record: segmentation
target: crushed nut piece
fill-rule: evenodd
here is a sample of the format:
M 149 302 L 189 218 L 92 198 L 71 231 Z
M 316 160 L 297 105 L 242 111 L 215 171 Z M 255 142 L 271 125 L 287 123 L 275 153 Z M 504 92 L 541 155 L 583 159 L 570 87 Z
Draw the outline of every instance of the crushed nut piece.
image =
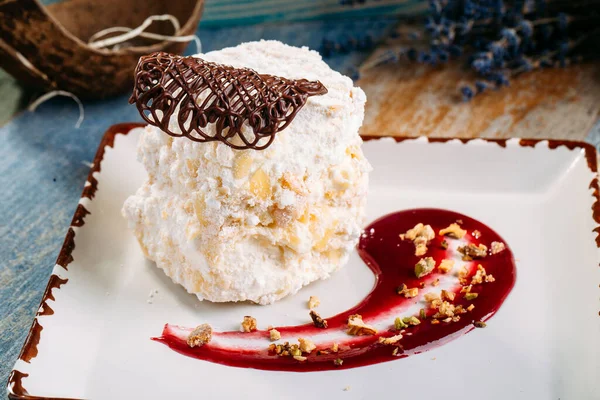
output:
M 394 336 L 386 338 L 384 337 L 379 337 L 378 342 L 379 340 L 379 343 L 387 345 L 392 345 L 399 341 L 403 336 L 400 334 Z
M 417 296 L 418 294 L 418 288 L 410 288 L 409 290 L 405 284 L 401 284 L 396 290 L 397 294 L 402 295 L 407 298 L 412 298 Z
M 272 341 L 276 341 L 282 338 L 280 332 L 275 329 L 270 329 L 269 332 L 270 336 L 270 340 Z
M 425 282 L 421 281 L 420 283 L 419 281 L 419 288 L 423 289 L 423 287 L 424 289 L 426 285 Z
M 481 236 L 481 232 L 477 230 L 475 230 L 472 232 L 472 236 L 476 239 L 479 239 Z
M 442 273 L 448 273 L 454 267 L 455 261 L 453 260 L 443 259 L 438 267 L 438 270 Z
M 395 348 L 394 349 L 392 353 L 392 355 L 396 356 L 398 354 L 399 348 L 397 347 Z
M 312 320 L 315 327 L 323 329 L 327 328 L 328 326 L 327 320 L 321 318 L 320 315 L 313 310 L 310 311 L 310 316 Z
M 256 330 L 257 328 L 257 323 L 256 319 L 250 316 L 244 316 L 244 320 L 241 324 L 242 332 L 251 332 Z
M 337 353 L 339 348 L 337 343 L 334 342 L 331 348 L 331 351 L 335 353 Z
M 358 314 L 354 314 L 349 317 L 348 322 L 348 328 L 347 333 L 351 335 L 359 336 L 364 335 L 373 335 L 377 333 L 376 329 L 364 323 L 362 316 Z
M 415 266 L 415 274 L 417 278 L 420 278 L 432 272 L 435 267 L 435 260 L 431 257 L 425 257 L 427 258 L 422 258 Z
M 405 324 L 414 326 L 419 325 L 421 321 L 416 317 L 415 316 L 411 316 L 409 317 L 404 317 L 402 320 Z
M 470 301 L 476 299 L 478 297 L 478 293 L 474 293 L 468 292 L 470 293 L 465 293 L 464 298 L 468 301 Z
M 475 327 L 480 328 L 485 328 L 487 326 L 486 323 L 485 323 L 481 321 L 476 321 L 473 323 Z
M 493 254 L 493 255 L 503 251 L 506 247 L 504 243 L 502 242 L 495 242 L 495 241 L 491 243 L 491 254 Z
M 463 256 L 462 260 L 469 261 L 479 258 L 483 258 L 487 256 L 487 246 L 480 244 L 477 246 L 473 244 L 469 244 L 465 246 L 461 246 L 457 249 Z
M 315 348 L 316 350 L 316 345 L 311 341 L 307 339 L 301 338 L 298 339 L 299 345 L 299 349 L 304 353 L 308 353 L 310 354 Z
M 431 285 L 435 287 L 439 285 L 440 281 L 439 277 L 438 279 L 437 277 L 432 283 Z
M 485 281 L 486 283 L 490 283 L 495 282 L 495 277 L 494 279 L 493 275 L 489 274 L 487 276 L 486 274 Z
M 187 342 L 188 346 L 192 348 L 195 347 L 199 347 L 210 342 L 212 338 L 212 327 L 208 324 L 201 324 L 194 329 L 187 337 Z
M 468 310 L 469 312 L 473 310 L 475 308 L 474 304 L 470 304 L 467 308 L 467 312 Z
M 314 296 L 310 296 L 308 303 L 308 305 L 309 309 L 313 309 L 319 306 L 320 305 L 320 301 L 318 297 Z
M 412 241 L 415 246 L 415 255 L 420 256 L 424 255 L 427 251 L 427 243 L 436 236 L 433 230 L 430 225 L 424 225 L 420 223 L 414 226 L 414 228 L 410 229 L 404 234 L 400 235 L 401 240 L 407 239 Z
M 441 248 L 445 250 L 448 249 L 449 245 L 447 241 L 444 239 L 443 241 L 442 239 L 441 245 L 440 243 Z
M 466 285 L 468 286 L 463 286 L 460 293 L 469 293 L 472 289 L 472 285 Z
M 440 298 L 439 294 L 431 292 L 424 294 L 424 300 L 427 302 L 432 302 L 435 300 L 440 299 Z
M 452 223 L 446 228 L 439 231 L 439 234 L 445 236 L 450 236 L 459 239 L 463 238 L 467 232 L 467 231 L 463 229 L 456 223 Z
M 471 285 L 483 283 L 484 277 L 485 279 L 486 273 L 485 269 L 480 263 L 477 267 L 477 269 L 476 274 L 472 277 L 471 284 Z
M 464 266 L 458 271 L 458 277 L 461 278 L 465 278 L 468 276 L 469 272 L 469 271 L 466 265 L 462 265 Z
M 432 319 L 431 322 L 431 324 L 438 324 L 440 323 L 438 319 Z
M 460 316 L 458 315 L 453 317 L 452 318 L 452 322 L 458 322 L 460 320 Z
M 293 356 L 294 359 L 301 362 L 304 361 L 306 361 L 307 357 L 303 356 Z
M 448 323 L 452 322 L 452 317 L 448 317 L 442 320 L 442 321 L 446 323 Z
M 425 309 L 420 309 L 419 314 L 419 318 L 422 320 L 426 319 L 426 313 Z
M 462 225 L 463 224 L 463 220 L 461 219 L 457 219 L 456 222 L 457 224 Z
M 334 360 L 334 365 L 339 366 L 341 366 L 343 364 L 343 360 L 340 358 L 338 358 Z
M 453 301 L 455 297 L 455 293 L 450 291 L 444 290 L 442 290 L 441 293 L 441 298 L 444 300 Z
M 397 331 L 399 331 L 407 327 L 407 326 L 402 320 L 400 317 L 396 317 L 394 322 L 394 326 Z
M 455 306 L 451 303 L 447 301 L 441 301 L 438 303 L 434 305 L 438 307 L 433 307 L 439 311 L 435 314 L 433 316 L 434 319 L 438 319 L 448 317 L 452 317 L 456 314 L 457 308 L 456 306 Z M 462 310 L 462 307 L 459 309 Z

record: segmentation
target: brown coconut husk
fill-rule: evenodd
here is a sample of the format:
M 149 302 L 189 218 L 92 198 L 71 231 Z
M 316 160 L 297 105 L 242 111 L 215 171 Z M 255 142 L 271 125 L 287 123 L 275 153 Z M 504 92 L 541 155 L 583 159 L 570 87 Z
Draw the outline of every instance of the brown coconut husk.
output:
M 195 34 L 203 9 L 204 0 L 179 0 L 159 1 L 137 0 L 68 0 L 45 7 L 36 0 L 0 0 L 0 66 L 24 84 L 41 90 L 64 90 L 83 98 L 104 98 L 131 90 L 134 69 L 140 56 L 157 51 L 181 54 L 188 43 L 163 41 L 159 42 L 138 37 L 129 42 L 128 46 L 118 50 L 95 49 L 87 45 L 88 39 L 94 34 L 104 29 L 116 26 L 135 28 L 151 15 L 171 14 L 181 22 L 181 28 L 174 34 L 172 24 L 167 21 L 157 21 L 146 31 L 171 36 L 186 36 Z

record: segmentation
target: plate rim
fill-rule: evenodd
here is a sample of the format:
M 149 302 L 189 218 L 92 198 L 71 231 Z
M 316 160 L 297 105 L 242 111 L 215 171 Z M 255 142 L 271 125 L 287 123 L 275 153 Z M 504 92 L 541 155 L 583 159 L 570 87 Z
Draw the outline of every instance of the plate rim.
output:
M 570 150 L 581 149 L 584 153 L 588 167 L 594 175 L 589 187 L 595 200 L 591 207 L 592 217 L 597 225 L 593 230 L 596 235 L 595 244 L 600 250 L 600 191 L 598 171 L 597 150 L 592 144 L 581 141 L 552 139 L 490 138 L 427 137 L 423 136 L 411 137 L 407 136 L 387 136 L 361 135 L 362 140 L 366 142 L 384 139 L 392 139 L 397 143 L 412 140 L 430 143 L 438 143 L 459 142 L 465 145 L 473 141 L 494 143 L 505 149 L 508 143 L 515 143 L 519 146 L 535 148 L 539 143 L 547 142 L 549 151 L 561 147 L 565 147 Z M 93 200 L 95 194 L 98 189 L 98 182 L 94 176 L 95 173 L 100 172 L 106 149 L 113 146 L 117 134 L 128 135 L 133 129 L 146 127 L 148 124 L 137 122 L 125 122 L 112 125 L 105 132 L 99 144 L 75 212 L 55 264 L 67 270 L 69 265 L 73 260 L 72 253 L 75 247 L 75 239 L 76 233 L 73 227 L 82 227 L 85 222 L 85 217 L 90 213 L 82 203 L 83 199 Z M 52 271 L 39 306 L 21 350 L 9 375 L 6 388 L 8 398 L 12 400 L 75 400 L 58 397 L 42 397 L 29 394 L 22 384 L 22 379 L 30 375 L 17 370 L 17 364 L 22 361 L 27 363 L 37 355 L 37 346 L 39 342 L 42 328 L 38 321 L 38 317 L 42 315 L 51 315 L 45 310 L 51 310 L 46 302 L 53 299 L 52 294 L 53 289 L 67 283 L 68 279 L 62 279 Z

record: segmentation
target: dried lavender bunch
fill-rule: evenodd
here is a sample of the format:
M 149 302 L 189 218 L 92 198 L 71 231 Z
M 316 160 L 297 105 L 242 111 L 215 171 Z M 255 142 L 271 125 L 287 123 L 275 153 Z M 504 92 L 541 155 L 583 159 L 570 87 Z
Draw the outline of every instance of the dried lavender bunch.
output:
M 565 0 L 430 0 L 427 14 L 418 27 L 404 36 L 415 43 L 405 43 L 397 48 L 384 53 L 374 64 L 393 62 L 405 58 L 417 62 L 435 65 L 462 56 L 477 78 L 472 85 L 466 85 L 460 88 L 464 100 L 469 100 L 474 96 L 491 88 L 499 88 L 509 85 L 511 78 L 521 73 L 548 67 L 561 67 L 599 56 L 597 50 L 600 46 L 600 0 L 569 1 Z

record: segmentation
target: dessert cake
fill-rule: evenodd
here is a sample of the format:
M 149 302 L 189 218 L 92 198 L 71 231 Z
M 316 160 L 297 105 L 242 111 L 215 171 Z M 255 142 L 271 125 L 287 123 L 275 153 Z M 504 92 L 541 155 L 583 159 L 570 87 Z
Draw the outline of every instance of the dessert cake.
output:
M 124 204 L 123 213 L 146 255 L 174 281 L 199 298 L 219 302 L 247 300 L 262 304 L 269 304 L 316 280 L 327 278 L 346 263 L 360 236 L 364 215 L 370 166 L 363 155 L 358 131 L 363 121 L 365 93 L 348 78 L 329 68 L 317 52 L 285 45 L 276 41 L 260 41 L 195 56 L 202 60 L 170 61 L 166 68 L 176 71 L 165 85 L 181 84 L 181 89 L 171 89 L 169 100 L 154 98 L 148 109 L 140 106 L 142 96 L 132 99 L 149 122 L 139 141 L 138 156 L 148 174 L 148 180 Z M 219 87 L 220 78 L 240 83 L 240 77 L 254 80 L 256 89 L 248 90 L 246 98 L 265 93 L 267 89 L 280 90 L 283 82 L 303 96 L 302 101 L 287 95 L 276 101 L 281 115 L 253 113 L 242 123 L 229 115 L 224 129 L 223 120 L 210 115 L 200 123 L 201 129 L 195 129 L 186 99 L 193 98 L 194 106 L 209 110 L 210 100 L 231 92 L 232 85 Z M 257 134 L 256 126 L 274 121 L 279 128 L 270 135 Z M 151 71 L 149 83 L 135 82 L 147 94 L 158 93 L 148 88 L 158 81 Z M 198 70 L 205 73 L 204 87 L 192 86 Z M 161 59 L 146 61 L 153 69 Z M 294 106 L 289 110 L 283 103 L 284 99 Z M 176 112 L 169 111 L 178 100 Z M 243 103 L 254 108 L 259 103 Z M 168 89 L 161 85 L 161 96 Z

